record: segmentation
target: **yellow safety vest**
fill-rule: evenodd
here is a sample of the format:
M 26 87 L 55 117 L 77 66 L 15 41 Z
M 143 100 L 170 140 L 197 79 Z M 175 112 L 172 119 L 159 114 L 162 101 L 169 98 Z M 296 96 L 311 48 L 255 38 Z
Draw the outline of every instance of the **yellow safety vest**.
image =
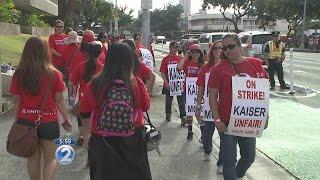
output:
M 269 47 L 269 59 L 276 59 L 277 57 L 280 58 L 282 57 L 282 53 L 283 49 L 285 46 L 285 44 L 281 42 L 280 43 L 278 49 L 276 46 L 274 42 L 273 41 L 269 41 L 268 43 Z

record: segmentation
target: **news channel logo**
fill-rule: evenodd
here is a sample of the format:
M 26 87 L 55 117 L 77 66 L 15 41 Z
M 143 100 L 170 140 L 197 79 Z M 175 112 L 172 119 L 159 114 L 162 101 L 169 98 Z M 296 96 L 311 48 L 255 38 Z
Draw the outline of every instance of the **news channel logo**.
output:
M 58 145 L 59 146 L 56 150 L 55 155 L 55 157 L 58 163 L 62 165 L 67 165 L 71 164 L 75 157 L 75 150 L 70 146 L 75 144 L 77 144 L 76 143 L 75 139 L 67 136 L 60 138 L 54 140 L 54 144 Z

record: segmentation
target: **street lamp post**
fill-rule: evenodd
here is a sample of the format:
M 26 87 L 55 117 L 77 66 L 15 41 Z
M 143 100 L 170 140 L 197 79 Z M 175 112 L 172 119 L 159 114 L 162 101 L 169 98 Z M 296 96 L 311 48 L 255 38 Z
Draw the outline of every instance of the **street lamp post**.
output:
M 307 0 L 304 0 L 304 8 L 303 17 L 302 28 L 301 32 L 302 30 L 300 44 L 300 48 L 302 49 L 306 48 L 304 46 L 304 41 L 305 27 L 305 20 L 306 14 Z

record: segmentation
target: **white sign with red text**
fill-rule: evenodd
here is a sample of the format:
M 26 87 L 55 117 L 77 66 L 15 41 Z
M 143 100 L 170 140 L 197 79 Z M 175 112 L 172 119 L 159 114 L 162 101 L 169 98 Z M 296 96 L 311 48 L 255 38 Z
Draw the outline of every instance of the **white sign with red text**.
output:
M 182 94 L 184 87 L 184 83 L 185 79 L 184 72 L 182 71 L 178 71 L 177 69 L 177 65 L 179 64 L 169 64 L 168 67 L 168 75 L 170 91 L 170 96 L 178 96 L 182 95 Z
M 261 137 L 268 116 L 269 110 L 269 98 L 270 100 L 269 91 L 269 83 L 268 79 L 263 79 L 247 77 L 232 76 L 232 94 L 233 94 L 231 111 L 227 134 L 244 137 Z

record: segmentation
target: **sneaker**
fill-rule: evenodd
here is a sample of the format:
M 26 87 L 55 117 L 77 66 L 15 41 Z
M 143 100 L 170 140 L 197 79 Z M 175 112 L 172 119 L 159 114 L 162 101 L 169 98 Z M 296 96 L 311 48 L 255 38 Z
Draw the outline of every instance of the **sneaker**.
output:
M 203 160 L 206 161 L 210 161 L 211 157 L 211 155 L 209 154 L 204 153 L 204 155 Z
M 218 166 L 217 173 L 218 174 L 223 174 L 223 166 Z
M 166 114 L 166 116 L 165 120 L 167 121 L 171 121 L 171 114 Z
M 186 118 L 184 117 L 182 118 L 181 119 L 181 126 L 186 126 Z
M 187 136 L 187 140 L 192 141 L 193 139 L 193 132 L 188 132 Z
M 290 87 L 288 86 L 281 86 L 281 88 L 280 86 L 281 90 L 290 89 Z
M 83 140 L 83 136 L 82 136 L 78 138 L 76 142 L 76 145 L 81 146 L 82 146 L 84 141 Z

